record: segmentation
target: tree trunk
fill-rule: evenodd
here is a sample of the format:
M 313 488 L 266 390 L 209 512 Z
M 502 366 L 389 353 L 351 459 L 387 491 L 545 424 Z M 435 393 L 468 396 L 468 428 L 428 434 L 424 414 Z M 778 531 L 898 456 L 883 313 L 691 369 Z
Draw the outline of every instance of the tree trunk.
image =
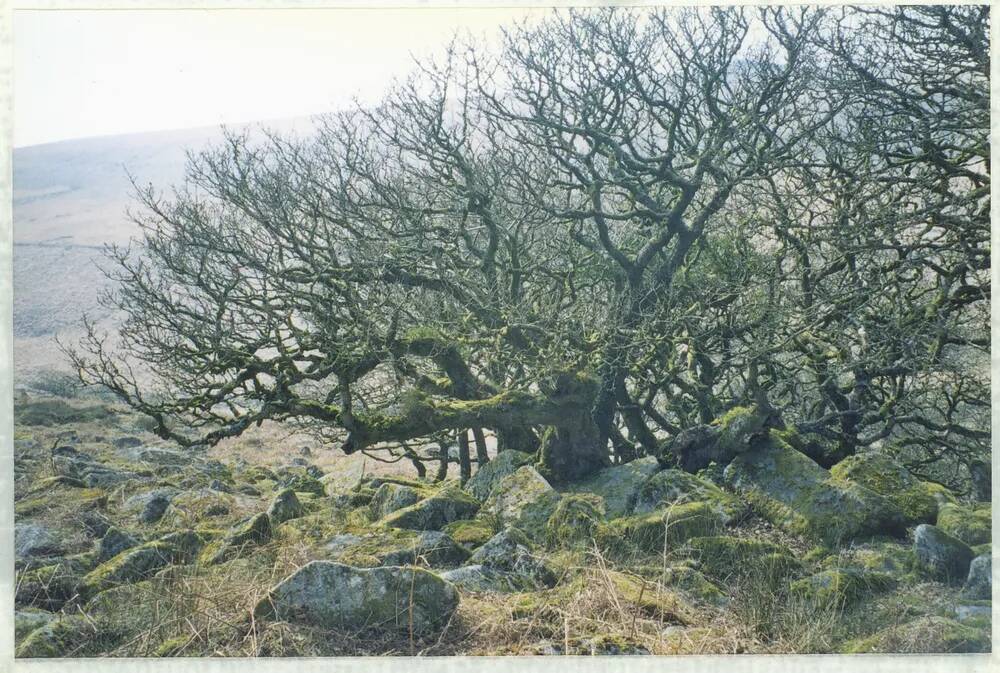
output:
M 438 467 L 435 478 L 435 481 L 440 482 L 445 480 L 447 476 L 449 459 L 449 448 L 446 442 L 440 440 L 439 445 L 439 460 Z
M 562 421 L 547 428 L 542 438 L 539 464 L 542 472 L 552 483 L 564 483 L 579 480 L 608 465 L 609 459 L 606 439 L 602 440 L 603 433 L 595 422 L 589 405 L 582 404 L 575 413 L 567 413 Z M 593 399 L 597 394 L 598 382 L 579 374 L 565 374 L 559 377 L 553 398 L 571 396 L 580 399 Z
M 458 432 L 457 437 L 459 450 L 460 482 L 463 486 L 471 476 L 471 471 L 470 450 L 468 434 L 468 430 L 463 429 Z
M 473 433 L 475 442 L 478 468 L 489 462 L 489 459 L 486 440 L 482 427 L 473 427 Z

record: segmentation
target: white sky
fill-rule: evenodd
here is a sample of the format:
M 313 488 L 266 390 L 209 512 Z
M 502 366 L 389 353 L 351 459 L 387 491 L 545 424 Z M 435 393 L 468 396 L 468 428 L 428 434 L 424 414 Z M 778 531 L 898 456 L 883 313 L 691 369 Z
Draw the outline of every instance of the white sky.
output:
M 14 145 L 18 147 L 72 138 L 266 120 L 325 112 L 342 107 L 354 94 L 371 101 L 382 92 L 391 77 L 409 72 L 412 56 L 439 51 L 456 29 L 493 40 L 499 26 L 519 18 L 540 16 L 546 9 L 410 9 L 81 11 L 14 11 Z

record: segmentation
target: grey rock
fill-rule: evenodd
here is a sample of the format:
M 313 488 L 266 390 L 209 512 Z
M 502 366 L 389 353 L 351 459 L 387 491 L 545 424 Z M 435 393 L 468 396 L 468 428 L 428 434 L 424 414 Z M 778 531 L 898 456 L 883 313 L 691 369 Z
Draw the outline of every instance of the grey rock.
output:
M 566 487 L 567 492 L 591 493 L 604 497 L 607 517 L 612 518 L 626 515 L 633 506 L 643 485 L 662 468 L 655 457 L 647 456 L 625 464 L 604 468 L 585 480 Z
M 959 582 L 965 580 L 968 576 L 973 553 L 969 546 L 934 526 L 929 524 L 922 524 L 916 527 L 914 535 L 914 551 L 921 567 L 937 579 L 948 582 Z
M 400 565 L 425 565 L 436 567 L 454 565 L 464 562 L 469 556 L 469 552 L 445 533 L 437 531 L 423 531 L 418 535 L 411 548 L 395 550 L 380 556 L 380 563 L 387 566 Z
M 456 488 L 445 488 L 431 496 L 409 506 L 397 510 L 382 519 L 381 523 L 387 526 L 417 530 L 439 530 L 447 524 L 457 520 L 470 518 L 478 511 L 479 505 L 477 501 L 464 492 Z
M 554 586 L 556 579 L 554 573 L 539 559 L 532 554 L 528 546 L 528 541 L 516 531 L 508 529 L 496 534 L 474 552 L 469 559 L 469 565 L 482 565 L 514 575 L 516 584 L 521 587 L 528 587 L 535 589 Z
M 30 523 L 15 524 L 14 535 L 14 544 L 15 558 L 23 559 L 23 558 L 52 556 L 62 553 L 62 547 L 58 540 L 50 530 L 42 525 Z
M 225 493 L 232 493 L 233 491 L 232 487 L 218 479 L 213 479 L 209 484 L 209 489 Z
M 377 488 L 370 504 L 373 516 L 377 518 L 382 518 L 395 511 L 414 504 L 420 500 L 420 496 L 414 488 L 408 486 L 386 482 Z
M 260 513 L 249 518 L 231 529 L 212 553 L 204 561 L 209 565 L 220 563 L 240 555 L 247 549 L 266 543 L 272 539 L 273 533 L 270 517 L 265 513 Z
M 490 517 L 500 524 L 498 527 L 516 526 L 531 535 L 540 537 L 544 535 L 546 523 L 556 508 L 561 496 L 532 466 L 522 466 L 497 484 L 484 504 L 477 518 Z
M 752 448 L 736 456 L 724 471 L 726 483 L 773 524 L 795 535 L 800 535 L 829 546 L 842 545 L 849 541 L 866 539 L 879 535 L 902 536 L 906 531 L 905 518 L 901 510 L 886 498 L 857 483 L 838 479 L 807 456 L 783 442 L 768 439 L 760 442 Z
M 307 564 L 274 587 L 254 610 L 258 620 L 271 618 L 323 628 L 356 630 L 366 632 L 388 630 L 409 631 L 411 624 L 414 634 L 434 634 L 446 624 L 459 603 L 459 595 L 454 586 L 429 571 L 417 568 L 386 567 L 361 569 L 329 561 L 314 561 Z
M 144 444 L 140 438 L 132 436 L 125 436 L 117 438 L 112 441 L 112 446 L 117 449 L 125 449 L 138 447 Z
M 325 546 L 330 552 L 337 553 L 344 551 L 360 542 L 363 538 L 361 536 L 353 534 L 339 534 L 330 539 Z
M 170 504 L 172 498 L 162 493 L 153 496 L 147 501 L 139 515 L 139 520 L 144 523 L 149 524 L 158 522 L 163 516 Z
M 955 609 L 955 617 L 960 623 L 971 619 L 984 618 L 990 617 L 992 613 L 992 607 L 983 605 L 958 605 Z
M 501 452 L 487 463 L 481 466 L 465 485 L 465 490 L 482 503 L 487 499 L 495 486 L 504 478 L 512 474 L 520 467 L 531 464 L 534 460 L 533 454 L 516 451 L 508 450 Z
M 987 600 L 991 598 L 992 592 L 992 564 L 990 554 L 984 554 L 974 558 L 970 564 L 967 578 L 963 590 L 963 594 L 971 599 Z
M 138 545 L 139 541 L 134 537 L 126 532 L 112 526 L 106 533 L 100 542 L 98 550 L 98 561 L 101 562 L 108 560 L 122 552 Z
M 276 525 L 292 519 L 301 517 L 305 512 L 304 508 L 293 490 L 289 489 L 284 489 L 276 493 L 269 506 L 267 513 L 271 520 L 272 524 Z

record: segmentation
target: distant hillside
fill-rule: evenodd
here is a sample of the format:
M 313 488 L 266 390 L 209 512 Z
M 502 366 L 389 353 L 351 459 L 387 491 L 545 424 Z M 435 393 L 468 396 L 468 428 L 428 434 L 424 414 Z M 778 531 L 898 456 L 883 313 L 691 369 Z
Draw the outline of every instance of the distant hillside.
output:
M 199 149 L 221 138 L 220 127 L 192 129 L 83 139 L 13 149 L 14 316 L 15 378 L 20 382 L 37 370 L 64 368 L 61 356 L 54 347 L 53 336 L 73 337 L 82 312 L 106 323 L 108 319 L 97 304 L 97 297 L 108 283 L 98 268 L 103 247 L 110 243 L 125 243 L 138 232 L 125 211 L 134 204 L 129 172 L 142 184 L 150 183 L 165 189 L 183 179 L 186 151 Z M 308 118 L 267 122 L 265 126 L 283 131 L 308 129 Z

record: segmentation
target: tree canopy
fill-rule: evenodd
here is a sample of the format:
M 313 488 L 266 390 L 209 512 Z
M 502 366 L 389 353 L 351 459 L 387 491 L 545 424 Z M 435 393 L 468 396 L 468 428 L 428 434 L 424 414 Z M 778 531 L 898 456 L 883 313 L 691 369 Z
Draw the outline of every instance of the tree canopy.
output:
M 989 454 L 989 16 L 987 7 L 586 10 L 555 13 L 540 25 L 511 26 L 495 52 L 456 40 L 435 62 L 418 63 L 412 78 L 393 84 L 380 104 L 327 115 L 305 137 L 237 134 L 191 157 L 185 182 L 167 193 L 140 188 L 142 238 L 129 248 L 110 250 L 109 274 L 119 283 L 105 300 L 123 319 L 113 339 L 90 328 L 82 344 L 65 348 L 85 382 L 101 384 L 156 421 L 157 433 L 185 444 L 218 442 L 265 420 L 301 422 L 345 450 L 409 457 L 419 465 L 458 437 L 464 474 L 469 470 L 469 431 L 484 462 L 484 431 L 495 433 L 500 449 L 537 450 L 548 476 L 557 481 L 579 478 L 606 464 L 663 453 L 670 440 L 743 404 L 763 405 L 811 439 L 810 456 L 826 465 L 870 446 L 893 452 L 919 473 L 967 489 Z

